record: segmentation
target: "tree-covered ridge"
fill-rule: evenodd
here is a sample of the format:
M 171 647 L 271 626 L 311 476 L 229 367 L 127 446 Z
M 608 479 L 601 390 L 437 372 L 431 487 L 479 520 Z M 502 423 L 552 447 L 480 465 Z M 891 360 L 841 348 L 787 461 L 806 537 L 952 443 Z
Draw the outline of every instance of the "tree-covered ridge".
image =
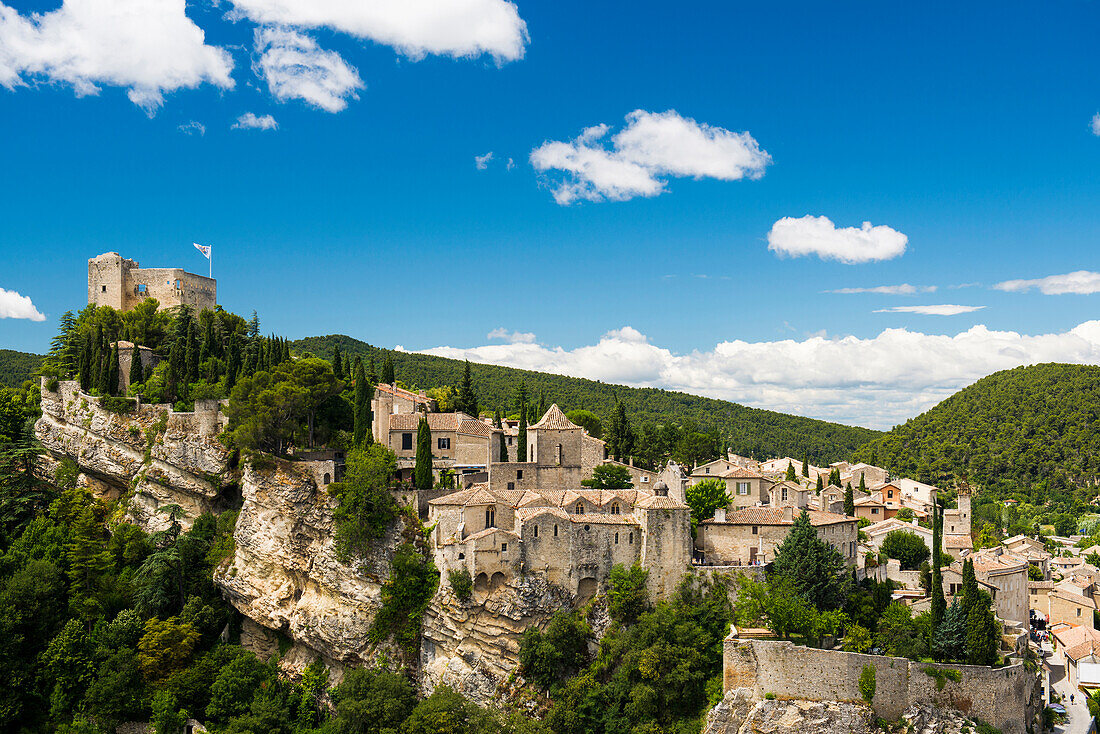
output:
M 812 461 L 825 463 L 849 458 L 855 449 L 881 434 L 877 431 L 751 408 L 734 403 L 655 388 L 634 388 L 585 379 L 493 365 L 471 364 L 472 375 L 481 411 L 513 412 L 516 385 L 523 380 L 533 403 L 556 403 L 565 411 L 584 409 L 593 412 L 608 426 L 620 400 L 624 405 L 636 427 L 647 423 L 692 426 L 694 430 L 718 434 L 726 446 L 737 453 L 759 457 L 808 455 Z M 290 343 L 294 354 L 311 353 L 329 360 L 337 347 L 344 356 L 356 356 L 380 366 L 392 359 L 399 382 L 422 389 L 462 385 L 465 362 L 460 360 L 388 350 L 340 334 L 305 338 Z
M 999 372 L 979 380 L 926 412 L 861 447 L 855 458 L 886 467 L 893 473 L 948 487 L 962 481 L 991 490 L 1020 491 L 1045 497 L 1094 484 L 1100 475 L 1100 366 L 1041 364 Z
M 24 381 L 31 378 L 41 365 L 43 358 L 39 355 L 0 348 L 0 386 L 16 387 Z

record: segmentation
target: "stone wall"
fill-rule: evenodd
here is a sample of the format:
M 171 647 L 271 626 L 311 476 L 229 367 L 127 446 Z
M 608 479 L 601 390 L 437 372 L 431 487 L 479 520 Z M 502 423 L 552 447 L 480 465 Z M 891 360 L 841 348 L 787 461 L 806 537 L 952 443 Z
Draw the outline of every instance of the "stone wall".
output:
M 905 658 L 869 655 L 796 646 L 791 642 L 741 639 L 731 636 L 725 640 L 724 661 L 724 689 L 749 688 L 758 698 L 769 692 L 777 697 L 818 701 L 862 701 L 858 683 L 863 667 L 869 665 L 876 670 L 876 691 L 871 705 L 877 716 L 895 721 L 912 704 L 924 704 L 953 709 L 988 722 L 1008 734 L 1023 734 L 1042 704 L 1036 692 L 1037 677 L 1020 664 L 998 668 L 913 662 Z M 957 682 L 945 679 L 942 689 L 937 688 L 937 679 L 926 671 L 957 670 L 962 678 Z
M 103 254 L 88 261 L 88 303 L 100 306 L 109 306 L 121 311 L 130 310 L 147 298 L 156 298 L 163 309 L 187 304 L 197 311 L 214 308 L 216 304 L 216 279 L 186 272 L 180 268 L 140 268 L 138 262 L 124 258 L 113 252 Z

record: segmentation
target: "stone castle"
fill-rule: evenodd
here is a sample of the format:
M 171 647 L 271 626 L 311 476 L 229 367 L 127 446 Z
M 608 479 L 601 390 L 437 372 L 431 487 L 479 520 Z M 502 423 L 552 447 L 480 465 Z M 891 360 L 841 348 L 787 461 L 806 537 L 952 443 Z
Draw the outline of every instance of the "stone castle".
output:
M 216 307 L 216 279 L 189 273 L 180 268 L 140 268 L 138 261 L 124 258 L 116 252 L 108 252 L 88 260 L 88 303 L 100 306 L 109 306 L 119 311 L 129 311 L 147 298 L 157 298 L 161 308 L 188 306 L 197 311 Z

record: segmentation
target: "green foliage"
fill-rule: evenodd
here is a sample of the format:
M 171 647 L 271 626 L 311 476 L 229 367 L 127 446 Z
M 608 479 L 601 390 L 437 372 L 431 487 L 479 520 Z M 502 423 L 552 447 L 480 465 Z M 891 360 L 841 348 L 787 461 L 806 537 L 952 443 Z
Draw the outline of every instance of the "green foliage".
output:
M 365 555 L 370 551 L 371 542 L 382 535 L 388 525 L 397 517 L 399 509 L 389 490 L 391 480 L 396 471 L 396 458 L 392 451 L 379 444 L 371 444 L 361 448 L 353 449 L 347 453 L 345 474 L 342 481 L 329 484 L 328 492 L 338 500 L 333 514 L 336 528 L 335 548 L 338 558 L 346 564 L 356 557 Z
M 362 732 L 397 732 L 416 706 L 416 693 L 407 678 L 388 672 L 379 672 L 358 668 L 349 671 L 341 684 L 332 689 L 331 698 L 336 711 L 335 730 L 341 734 L 358 734 Z
M 633 486 L 631 475 L 627 468 L 616 464 L 599 464 L 593 468 L 592 477 L 581 481 L 582 486 L 595 489 L 627 489 Z
M 515 386 L 523 379 L 534 394 L 543 393 L 568 413 L 582 408 L 600 417 L 605 429 L 616 410 L 616 401 L 621 400 L 627 412 L 642 429 L 638 436 L 644 440 L 645 424 L 652 424 L 655 432 L 679 426 L 721 438 L 726 447 L 745 456 L 776 456 L 808 454 L 812 460 L 825 463 L 849 458 L 855 450 L 880 434 L 874 431 L 750 408 L 727 402 L 659 389 L 626 387 L 589 380 L 492 365 L 477 365 L 479 403 L 483 409 L 513 412 Z M 404 382 L 424 388 L 460 384 L 465 365 L 463 361 L 434 356 L 385 350 L 342 335 L 308 337 L 291 343 L 296 354 L 307 351 L 320 355 L 330 355 L 337 344 L 343 354 L 361 357 L 365 361 L 398 360 Z M 666 441 L 664 450 L 672 451 L 679 440 L 678 435 L 670 446 Z
M 928 650 L 927 640 L 920 627 L 913 618 L 909 607 L 895 601 L 887 606 L 878 622 L 875 638 L 876 646 L 882 648 L 885 654 L 918 659 L 924 656 Z
M 941 691 L 945 688 L 947 681 L 958 682 L 961 680 L 961 672 L 956 669 L 945 669 L 926 667 L 922 669 L 925 674 L 936 680 L 936 690 Z
M 850 624 L 846 630 L 842 649 L 849 652 L 866 653 L 871 649 L 872 643 L 872 639 L 869 630 L 862 626 L 857 624 Z
M 845 489 L 844 496 L 844 514 L 850 517 L 855 516 L 854 491 L 849 482 Z M 818 476 L 818 487 L 819 493 L 822 488 L 822 481 L 820 473 Z
M 994 665 L 998 660 L 1002 629 L 992 610 L 992 601 L 986 592 L 979 590 L 967 613 L 966 636 L 967 657 L 970 664 L 979 665 Z
M 610 576 L 610 587 L 608 593 L 608 613 L 612 620 L 623 625 L 633 624 L 641 614 L 649 608 L 646 586 L 648 572 L 636 563 L 627 570 L 621 563 L 613 566 Z
M 915 570 L 930 557 L 930 551 L 922 538 L 911 531 L 898 529 L 888 532 L 882 544 L 881 551 L 885 553 L 887 557 L 899 560 L 903 570 Z
M 185 666 L 200 638 L 200 633 L 191 625 L 180 621 L 175 617 L 166 620 L 150 619 L 145 623 L 145 633 L 138 644 L 138 659 L 143 675 L 150 681 L 159 681 Z
M 17 387 L 25 381 L 30 380 L 43 364 L 43 356 L 6 349 L 0 349 L 0 386 Z
M 850 582 L 849 572 L 843 557 L 836 549 L 817 535 L 806 510 L 801 510 L 785 540 L 775 549 L 775 558 L 772 568 L 773 573 L 788 580 L 796 591 L 815 607 L 821 610 L 840 608 L 844 604 Z
M 430 490 L 434 484 L 432 466 L 432 441 L 430 428 L 426 416 L 422 415 L 419 420 L 417 434 L 415 460 L 413 475 L 413 483 L 416 488 L 422 490 Z
M 579 614 L 560 611 L 553 615 L 545 632 L 530 626 L 522 635 L 519 654 L 520 671 L 540 688 L 547 691 L 567 677 L 576 674 L 589 659 L 588 644 L 593 636 L 592 630 Z
M 765 582 L 757 581 L 748 576 L 737 577 L 739 587 L 735 609 L 736 618 L 739 624 L 746 626 L 765 626 L 781 639 L 790 639 L 797 636 L 804 639 L 814 637 L 818 628 L 819 611 L 799 593 L 789 578 L 775 574 Z
M 136 402 L 132 399 L 124 397 L 114 396 L 106 396 L 99 399 L 99 405 L 107 411 L 118 414 L 128 414 L 134 412 L 136 408 Z
M 448 579 L 452 590 L 458 599 L 465 602 L 469 600 L 472 590 L 472 579 L 470 573 L 466 568 L 455 570 L 448 571 Z
M 471 366 L 468 360 L 465 363 L 462 380 L 460 384 L 457 397 L 455 401 L 455 410 L 474 417 L 480 416 L 480 408 L 478 398 L 473 383 Z
M 602 438 L 602 420 L 594 413 L 585 409 L 576 409 L 566 413 L 566 417 L 572 422 L 587 430 L 588 434 L 595 438 Z
M 691 509 L 691 517 L 693 525 L 697 525 L 701 521 L 712 518 L 717 509 L 726 507 L 730 503 L 731 499 L 728 494 L 725 482 L 719 479 L 705 479 L 695 484 L 688 486 L 685 492 L 686 501 Z
M 404 543 L 397 548 L 392 561 L 390 574 L 381 590 L 381 605 L 371 625 L 370 634 L 373 639 L 379 640 L 391 635 L 405 648 L 411 651 L 419 639 L 421 618 L 437 587 L 439 574 L 431 560 L 423 555 L 412 543 Z
M 876 668 L 872 665 L 864 665 L 859 676 L 858 685 L 861 696 L 867 704 L 871 704 L 875 695 L 877 686 L 876 673 Z
M 797 476 L 793 466 L 793 462 L 789 461 L 786 471 L 785 480 L 792 482 L 797 482 Z

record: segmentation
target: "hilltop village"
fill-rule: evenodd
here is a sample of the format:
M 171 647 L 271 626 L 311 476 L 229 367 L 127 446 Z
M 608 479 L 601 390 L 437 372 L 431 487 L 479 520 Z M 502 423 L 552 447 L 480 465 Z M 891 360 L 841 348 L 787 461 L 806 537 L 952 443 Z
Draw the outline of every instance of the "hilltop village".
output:
M 535 695 L 553 731 L 574 707 L 567 678 L 580 672 L 592 650 L 654 615 L 680 613 L 702 629 L 716 618 L 709 659 L 679 705 L 699 716 L 714 703 L 708 732 L 733 732 L 752 716 L 795 715 L 773 710 L 775 695 L 859 708 L 868 723 L 950 709 L 1013 733 L 1036 730 L 1052 689 L 1035 628 L 1054 635 L 1073 686 L 1091 684 L 1100 649 L 1095 623 L 1100 570 L 1066 538 L 1016 536 L 975 548 L 970 486 L 935 487 L 863 462 L 836 461 L 820 467 L 796 457 L 750 458 L 725 450 L 699 461 L 643 464 L 615 443 L 629 419 L 620 408 L 605 436 L 582 407 L 531 409 L 521 384 L 514 410 L 480 411 L 470 364 L 456 393 L 442 405 L 438 392 L 402 384 L 399 364 L 369 365 L 340 354 L 292 354 L 283 339 L 261 336 L 257 325 L 217 307 L 215 281 L 174 269 L 149 269 L 109 252 L 88 262 L 88 308 L 68 321 L 38 386 L 41 413 L 33 432 L 45 452 L 33 469 L 38 479 L 79 494 L 113 523 L 133 524 L 161 544 L 216 525 L 225 536 L 209 555 L 213 588 L 236 613 L 218 633 L 297 681 L 322 667 L 335 685 L 357 669 L 387 667 L 409 676 L 424 697 L 452 689 L 478 704 L 504 705 Z

